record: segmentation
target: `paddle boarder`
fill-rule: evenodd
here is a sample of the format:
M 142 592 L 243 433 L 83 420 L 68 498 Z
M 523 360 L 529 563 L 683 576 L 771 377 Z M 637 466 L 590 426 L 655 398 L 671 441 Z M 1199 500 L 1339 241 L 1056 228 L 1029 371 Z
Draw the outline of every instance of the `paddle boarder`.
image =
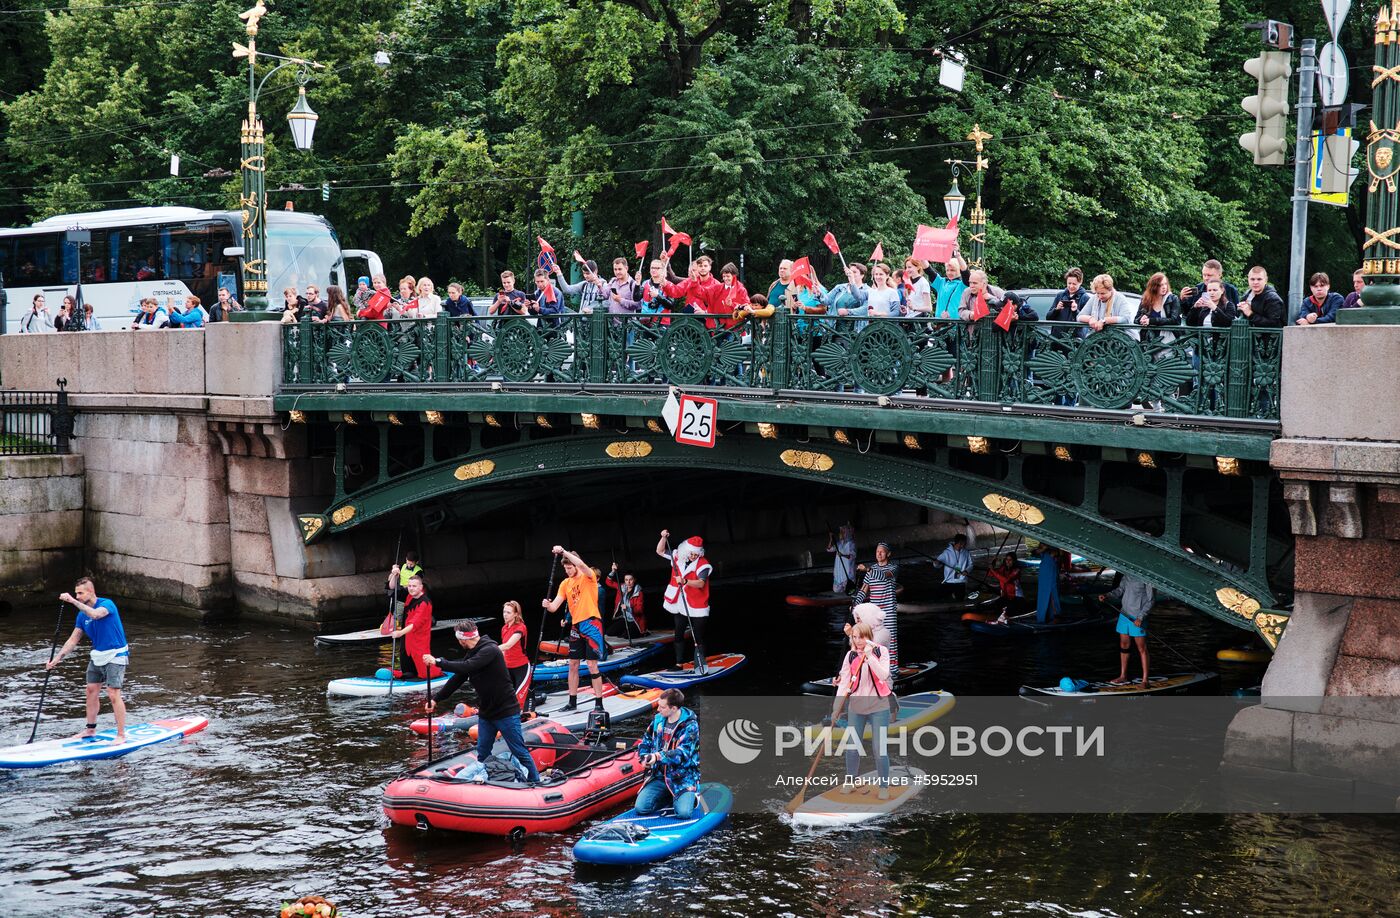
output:
M 642 589 L 637 582 L 634 574 L 628 573 L 619 577 L 619 566 L 614 561 L 605 582 L 606 586 L 615 591 L 612 619 L 607 628 L 607 634 L 630 639 L 636 636 L 641 636 L 647 633 L 644 611 L 644 598 Z
M 935 560 L 942 568 L 942 593 L 948 599 L 957 601 L 966 600 L 968 573 L 972 570 L 973 562 L 967 547 L 968 539 L 966 533 L 957 533 Z
M 887 731 L 890 723 L 891 667 L 889 651 L 874 640 L 874 631 L 869 623 L 861 621 L 850 631 L 852 646 L 844 657 L 841 669 L 835 680 L 836 693 L 831 718 L 834 725 L 839 717 L 843 703 L 847 705 L 847 730 L 852 731 L 858 747 L 866 730 L 870 729 L 879 782 L 879 800 L 889 799 L 890 763 L 887 748 Z M 846 778 L 853 781 L 859 774 L 861 748 L 848 748 L 845 753 Z
M 636 798 L 635 809 L 639 815 L 651 815 L 669 802 L 673 805 L 677 818 L 687 820 L 693 816 L 700 782 L 699 728 L 698 719 L 692 711 L 684 707 L 684 695 L 678 688 L 664 690 L 658 699 L 657 712 L 638 746 L 639 760 L 646 768 L 648 776 Z
M 990 568 L 989 572 L 998 585 L 1001 614 L 1004 619 L 1009 613 L 1019 613 L 1024 602 L 1020 579 L 1021 569 L 1014 554 L 1009 553 L 1004 555 Z
M 1061 612 L 1061 605 L 1058 586 L 1060 567 L 1060 556 L 1057 550 L 1041 542 L 1033 551 L 1041 558 L 1037 576 L 1037 593 L 1036 622 L 1041 623 L 1051 622 Z
M 116 744 L 126 743 L 126 709 L 121 691 L 129 658 L 129 648 L 116 604 L 110 599 L 97 597 L 92 579 L 84 576 L 75 582 L 72 594 L 65 592 L 60 595 L 60 600 L 75 607 L 78 614 L 74 630 L 61 649 L 45 666 L 51 671 L 73 650 L 86 634 L 92 646 L 85 679 L 86 724 L 79 738 L 95 737 L 101 692 L 104 687 L 114 713 L 116 728 Z
M 500 647 L 513 685 L 518 690 L 527 675 L 529 663 L 524 651 L 528 636 L 528 630 L 523 619 L 523 612 L 519 602 L 512 600 L 503 604 L 503 622 Z
M 1131 645 L 1135 643 L 1141 660 L 1142 672 L 1141 686 L 1145 689 L 1149 687 L 1149 655 L 1145 623 L 1155 601 L 1155 590 L 1151 585 L 1125 574 L 1117 588 L 1098 597 L 1100 601 L 1121 601 L 1121 607 L 1116 629 L 1119 636 L 1120 654 L 1120 675 L 1109 684 L 1120 685 L 1130 682 L 1127 675 L 1131 652 Z
M 607 659 L 607 648 L 598 603 L 599 585 L 593 572 L 577 554 L 555 545 L 552 550 L 554 554 L 560 556 L 565 576 L 554 599 L 542 598 L 542 607 L 554 613 L 566 602 L 572 624 L 569 637 L 568 702 L 562 711 L 576 710 L 579 676 L 579 661 L 586 661 L 592 684 L 596 709 L 603 710 L 603 686 L 597 663 Z
M 853 597 L 853 602 L 857 605 L 867 602 L 875 603 L 884 613 L 884 625 L 889 634 L 888 650 L 896 667 L 898 658 L 897 615 L 897 586 L 898 564 L 891 559 L 891 550 L 888 543 L 882 541 L 876 545 L 874 563 L 868 567 L 864 564 L 857 565 L 856 571 L 865 575 L 862 584 Z
M 477 757 L 484 764 L 491 753 L 498 734 L 504 739 L 512 755 L 526 769 L 530 783 L 540 783 L 540 775 L 524 741 L 520 721 L 521 709 L 502 654 L 496 642 L 480 634 L 476 624 L 468 619 L 455 629 L 455 636 L 467 654 L 460 660 L 454 661 L 423 654 L 421 659 L 425 666 L 439 668 L 452 674 L 448 681 L 425 703 L 425 711 L 430 714 L 436 709 L 437 702 L 446 700 L 466 681 L 470 682 L 478 698 Z
M 699 536 L 690 537 L 673 552 L 669 545 L 669 530 L 662 530 L 656 550 L 657 554 L 671 563 L 670 581 L 663 597 L 663 608 L 673 615 L 675 629 L 675 655 L 677 668 L 686 662 L 684 632 L 688 624 L 693 639 L 695 666 L 698 675 L 706 672 L 704 647 L 706 626 L 710 612 L 710 580 L 713 570 L 712 565 L 706 560 L 703 539 Z
M 421 575 L 423 568 L 419 565 L 417 553 L 409 550 L 405 555 L 403 566 L 396 563 L 391 568 L 387 582 L 386 588 L 394 597 L 394 603 L 395 625 L 401 624 L 404 607 L 409 597 L 408 590 L 409 580 L 414 576 Z
M 404 607 L 404 625 L 389 634 L 392 639 L 405 638 L 404 644 L 405 654 L 413 661 L 420 679 L 436 678 L 442 675 L 440 671 L 428 669 L 423 663 L 423 658 L 430 650 L 433 619 L 432 604 L 420 574 L 413 574 L 406 584 L 407 601 Z
M 856 548 L 853 525 L 848 521 L 839 528 L 839 533 L 835 534 L 829 532 L 829 541 L 826 551 L 836 555 L 833 564 L 833 592 L 840 593 L 846 592 L 855 585 L 856 578 L 854 568 Z

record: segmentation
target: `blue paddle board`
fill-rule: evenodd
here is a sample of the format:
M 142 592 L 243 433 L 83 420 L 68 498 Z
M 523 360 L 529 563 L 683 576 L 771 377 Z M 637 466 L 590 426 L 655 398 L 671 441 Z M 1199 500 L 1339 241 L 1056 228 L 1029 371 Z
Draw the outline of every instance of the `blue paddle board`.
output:
M 611 650 L 608 655 L 608 659 L 597 664 L 599 673 L 611 672 L 625 668 L 661 652 L 664 648 L 664 644 L 655 643 L 647 645 L 638 645 Z M 538 664 L 534 673 L 534 681 L 539 682 L 562 680 L 568 677 L 568 660 L 559 660 Z M 580 678 L 587 678 L 588 668 L 585 662 L 579 661 Z
M 724 677 L 740 667 L 747 661 L 744 654 L 718 654 L 706 657 L 706 672 L 697 675 L 694 663 L 688 663 L 679 667 L 638 675 L 624 676 L 618 683 L 623 686 L 639 686 L 649 688 L 674 688 L 685 689 L 691 686 Z
M 206 717 L 183 717 L 147 723 L 127 724 L 126 741 L 118 745 L 115 729 L 104 730 L 91 737 L 73 737 L 0 748 L 0 768 L 38 768 L 66 762 L 120 757 L 145 747 L 184 737 L 205 729 L 209 722 Z
M 574 860 L 584 863 L 604 865 L 632 865 L 649 863 L 678 853 L 723 823 L 730 813 L 733 801 L 732 794 L 727 786 L 716 783 L 700 784 L 699 795 L 700 801 L 691 819 L 681 821 L 669 807 L 650 815 L 640 815 L 633 809 L 590 829 L 573 847 Z

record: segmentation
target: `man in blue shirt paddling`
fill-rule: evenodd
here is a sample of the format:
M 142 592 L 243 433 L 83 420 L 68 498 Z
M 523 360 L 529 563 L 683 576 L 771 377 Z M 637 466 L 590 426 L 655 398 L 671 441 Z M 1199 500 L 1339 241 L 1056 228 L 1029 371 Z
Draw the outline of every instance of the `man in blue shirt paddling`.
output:
M 126 709 L 121 691 L 129 658 L 129 649 L 116 605 L 109 599 L 96 597 L 94 582 L 90 578 L 84 577 L 75 582 L 73 594 L 65 592 L 60 595 L 60 600 L 74 606 L 78 611 L 75 629 L 58 653 L 47 664 L 48 669 L 54 669 L 76 646 L 86 634 L 93 646 L 86 674 L 86 725 L 79 738 L 95 737 L 101 689 L 105 686 L 115 716 L 117 745 L 125 742 Z

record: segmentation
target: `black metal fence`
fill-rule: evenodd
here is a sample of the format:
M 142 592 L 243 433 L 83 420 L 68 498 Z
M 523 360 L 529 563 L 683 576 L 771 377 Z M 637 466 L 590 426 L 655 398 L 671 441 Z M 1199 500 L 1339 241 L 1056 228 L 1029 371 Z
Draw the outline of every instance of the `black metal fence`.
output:
M 0 390 L 0 456 L 69 454 L 74 426 L 74 415 L 69 403 L 65 379 L 59 379 L 57 391 Z

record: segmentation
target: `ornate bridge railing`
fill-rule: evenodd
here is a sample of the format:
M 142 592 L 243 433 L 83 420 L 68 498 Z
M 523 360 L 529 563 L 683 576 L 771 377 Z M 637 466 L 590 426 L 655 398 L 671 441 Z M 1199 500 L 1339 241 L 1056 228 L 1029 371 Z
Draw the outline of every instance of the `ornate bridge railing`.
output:
M 538 319 L 492 317 L 296 324 L 284 327 L 283 382 L 286 389 L 435 387 L 478 382 L 540 382 L 584 386 L 590 383 L 704 385 L 754 390 L 926 395 L 935 398 L 1002 403 L 1078 405 L 1099 409 L 1127 409 L 1136 404 L 1184 414 L 1259 419 L 1278 419 L 1282 329 L 1252 329 L 1243 319 L 1228 328 L 1116 328 L 1084 335 L 1085 327 L 1067 323 L 1017 323 L 1006 333 L 987 319 L 977 322 L 898 318 L 802 318 L 780 313 L 767 320 L 745 320 L 734 326 L 692 315 L 621 317 L 598 313 Z

